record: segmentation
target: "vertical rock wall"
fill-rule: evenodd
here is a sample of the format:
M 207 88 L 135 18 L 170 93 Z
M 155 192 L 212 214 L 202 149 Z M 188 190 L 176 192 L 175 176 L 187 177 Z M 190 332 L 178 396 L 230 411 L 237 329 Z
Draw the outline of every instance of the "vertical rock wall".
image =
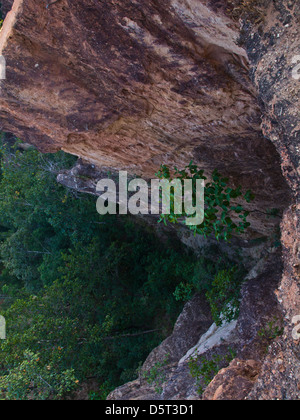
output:
M 137 1 L 59 0 L 49 6 L 46 0 L 17 0 L 4 2 L 5 11 L 9 10 L 0 37 L 0 52 L 7 60 L 7 80 L 0 82 L 0 124 L 3 130 L 9 131 L 46 152 L 63 149 L 102 169 L 125 170 L 151 178 L 162 163 L 182 167 L 192 159 L 209 172 L 217 168 L 230 178 L 232 183 L 254 191 L 256 199 L 252 206 L 252 230 L 249 237 L 271 234 L 276 224 L 262 214 L 272 207 L 285 212 L 282 227 L 285 266 L 282 281 L 277 296 L 286 317 L 285 335 L 273 345 L 258 379 L 256 373 L 251 398 L 293 398 L 299 395 L 299 343 L 292 340 L 292 317 L 300 314 L 299 281 L 299 216 L 300 212 L 299 193 L 299 80 L 292 78 L 293 59 L 299 52 L 299 2 L 295 0 L 269 0 L 264 3 L 264 20 L 258 28 L 246 23 L 242 32 L 245 49 L 238 45 L 239 25 L 224 14 L 224 3 L 201 0 L 143 0 Z M 294 203 L 288 208 L 291 190 Z M 232 371 L 239 372 L 234 364 Z

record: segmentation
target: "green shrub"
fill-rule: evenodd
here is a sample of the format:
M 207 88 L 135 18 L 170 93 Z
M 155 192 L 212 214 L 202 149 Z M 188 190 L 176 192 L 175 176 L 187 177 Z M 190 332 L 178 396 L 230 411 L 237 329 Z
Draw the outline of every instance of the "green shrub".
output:
M 225 270 L 221 271 L 216 275 L 212 285 L 212 289 L 205 294 L 210 304 L 213 318 L 216 324 L 219 326 L 225 322 L 229 322 L 238 318 L 239 312 L 241 293 L 241 288 L 242 282 L 236 267 L 235 267 L 230 270 Z
M 161 362 L 156 362 L 152 368 L 148 371 L 143 373 L 143 378 L 147 380 L 148 384 L 156 386 L 155 387 L 155 391 L 159 394 L 161 394 L 163 390 L 162 386 L 166 379 L 166 374 L 165 376 L 164 368 L 167 366 L 170 356 L 168 353 Z
M 174 296 L 177 301 L 183 301 L 187 302 L 187 301 L 191 300 L 195 292 L 195 289 L 193 285 L 188 283 L 183 283 L 182 281 L 177 287 L 174 293 Z
M 186 282 L 181 282 L 177 287 L 174 293 L 175 300 L 186 302 L 190 300 L 195 293 L 205 293 L 211 306 L 215 322 L 216 321 L 219 325 L 221 316 L 226 320 L 232 320 L 238 313 L 241 285 L 246 273 L 246 271 L 241 260 L 237 266 L 238 256 L 234 260 L 220 250 L 219 246 L 210 246 L 204 248 L 198 258 L 197 263 L 193 266 L 193 271 Z M 233 305 L 233 309 L 227 308 L 228 304 Z
M 113 391 L 114 387 L 108 382 L 104 382 L 99 388 L 97 391 L 93 391 L 89 393 L 89 400 L 94 401 L 102 401 L 106 400 L 109 394 Z
M 274 317 L 273 320 L 269 321 L 266 325 L 266 326 L 261 329 L 258 333 L 259 337 L 268 341 L 271 342 L 279 337 L 283 335 L 284 329 L 282 325 L 282 320 L 281 322 L 278 318 Z
M 188 226 L 194 233 L 206 237 L 212 234 L 214 234 L 218 241 L 222 239 L 226 241 L 231 239 L 233 234 L 243 234 L 250 224 L 247 220 L 249 212 L 245 210 L 241 204 L 235 205 L 231 201 L 241 198 L 247 202 L 251 202 L 254 197 L 250 189 L 243 195 L 241 187 L 231 188 L 228 185 L 229 179 L 222 177 L 216 169 L 212 175 L 212 181 L 205 184 L 205 195 L 204 199 L 205 203 L 204 220 L 202 224 L 197 226 Z M 208 180 L 204 175 L 204 171 L 199 169 L 191 162 L 184 170 L 180 171 L 175 167 L 175 177 L 172 177 L 169 167 L 162 165 L 157 175 L 159 179 L 165 179 L 171 182 L 175 179 L 184 180 L 189 179 L 193 179 L 193 197 L 195 200 L 196 194 L 196 180 Z M 191 216 L 186 214 L 178 215 L 174 213 L 174 192 L 171 188 L 171 211 L 169 215 L 162 214 L 158 222 L 165 222 L 178 223 L 183 218 L 190 218 Z M 233 214 L 237 215 L 239 221 L 233 222 Z
M 205 389 L 211 382 L 220 370 L 223 366 L 223 368 L 229 365 L 234 358 L 236 357 L 236 353 L 231 349 L 229 349 L 229 353 L 224 356 L 218 355 L 214 355 L 210 358 L 198 356 L 190 359 L 189 364 L 189 368 L 191 376 L 196 380 L 197 391 L 201 396 Z

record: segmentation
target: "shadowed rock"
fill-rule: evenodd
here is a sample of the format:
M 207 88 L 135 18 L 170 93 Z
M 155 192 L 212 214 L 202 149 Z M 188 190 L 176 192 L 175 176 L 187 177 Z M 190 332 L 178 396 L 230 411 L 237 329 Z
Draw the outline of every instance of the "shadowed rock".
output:
M 12 11 L 8 13 L 0 37 L 0 51 L 7 60 L 7 80 L 1 83 L 0 117 L 3 130 L 12 132 L 26 142 L 35 145 L 45 153 L 62 149 L 102 168 L 127 169 L 131 173 L 153 178 L 162 163 L 181 168 L 193 160 L 209 173 L 217 168 L 230 178 L 233 185 L 242 185 L 245 190 L 251 188 L 256 195 L 256 202 L 248 208 L 262 211 L 274 207 L 283 210 L 287 201 L 287 190 L 279 169 L 279 158 L 273 145 L 262 136 L 260 128 L 260 111 L 255 90 L 248 75 L 249 70 L 246 51 L 237 45 L 238 25 L 224 15 L 222 9 L 208 7 L 205 1 L 185 0 L 167 0 L 160 2 L 155 0 L 129 1 L 59 0 L 46 9 L 46 0 L 14 0 Z M 250 216 L 253 231 L 261 235 L 271 231 L 275 223 L 255 211 Z

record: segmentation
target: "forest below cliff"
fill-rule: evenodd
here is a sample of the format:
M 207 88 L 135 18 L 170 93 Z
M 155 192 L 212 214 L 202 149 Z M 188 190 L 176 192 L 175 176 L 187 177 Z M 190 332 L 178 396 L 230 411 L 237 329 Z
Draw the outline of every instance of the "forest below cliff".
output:
M 91 379 L 95 387 L 90 392 L 90 398 L 104 399 L 110 390 L 137 377 L 139 368 L 153 348 L 169 335 L 185 301 L 189 300 L 196 291 L 211 293 L 211 303 L 219 303 L 212 308 L 217 312 L 229 300 L 236 302 L 239 294 L 238 279 L 236 266 L 215 247 L 206 248 L 205 255 L 198 258 L 177 240 L 167 242 L 158 238 L 151 227 L 134 221 L 128 216 L 100 216 L 96 211 L 96 198 L 67 189 L 57 183 L 56 177 L 60 170 L 71 167 L 77 159 L 62 152 L 44 155 L 32 148 L 25 151 L 20 142 L 6 143 L 3 134 L 1 150 L 0 210 L 1 242 L 0 309 L 7 322 L 7 340 L 1 341 L 0 384 L 3 399 L 30 399 L 65 398 L 78 390 Z M 213 282 L 218 273 L 229 273 L 231 282 L 221 297 L 220 284 Z
M 97 385 L 90 398 L 105 398 L 108 392 L 117 386 L 136 378 L 138 369 L 152 349 L 171 333 L 173 325 L 183 306 L 183 301 L 188 300 L 196 289 L 204 291 L 210 289 L 216 272 L 231 266 L 229 261 L 211 249 L 215 259 L 219 257 L 219 262 L 213 261 L 207 256 L 198 259 L 177 241 L 166 243 L 158 239 L 151 228 L 134 222 L 127 216 L 101 216 L 97 214 L 95 197 L 68 190 L 56 182 L 57 172 L 74 164 L 75 158 L 62 152 L 52 155 L 42 155 L 34 149 L 22 150 L 19 143 L 9 145 L 2 141 L 1 152 L 0 208 L 1 246 L 0 307 L 8 325 L 7 340 L 1 341 L 0 386 L 6 399 L 31 399 L 62 398 L 79 388 L 85 381 L 93 379 Z

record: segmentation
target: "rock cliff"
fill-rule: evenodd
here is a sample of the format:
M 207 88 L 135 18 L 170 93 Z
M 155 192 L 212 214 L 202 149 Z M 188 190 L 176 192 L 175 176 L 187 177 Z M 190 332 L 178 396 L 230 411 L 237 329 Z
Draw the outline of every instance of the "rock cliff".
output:
M 83 164 L 80 170 L 88 167 L 96 178 L 101 171 L 126 169 L 132 174 L 152 177 L 162 163 L 183 167 L 192 159 L 210 173 L 215 167 L 231 179 L 232 184 L 252 189 L 256 196 L 255 202 L 250 205 L 252 228 L 246 240 L 272 234 L 277 222 L 264 216 L 268 209 L 277 208 L 282 215 L 283 275 L 280 255 L 272 253 L 271 262 L 265 262 L 263 272 L 249 280 L 243 295 L 244 309 L 237 324 L 232 326 L 226 345 L 214 342 L 213 348 L 223 355 L 231 345 L 236 349 L 239 358 L 219 373 L 203 396 L 208 399 L 292 399 L 300 396 L 299 343 L 292 338 L 293 317 L 300 314 L 299 171 L 299 104 L 300 80 L 293 77 L 294 57 L 299 55 L 299 2 L 295 0 L 266 0 L 256 9 L 251 7 L 261 2 L 236 2 L 200 0 L 144 0 L 136 1 L 60 0 L 54 2 L 27 0 L 5 0 L 3 5 L 6 18 L 0 36 L 0 52 L 7 61 L 7 79 L 1 82 L 0 117 L 2 130 L 11 132 L 47 153 L 61 149 L 81 157 Z M 166 368 L 162 398 L 197 398 L 194 382 L 182 357 L 199 342 L 209 326 L 199 311 L 193 335 L 184 345 L 178 325 L 169 341 L 178 351 Z M 258 331 L 269 318 L 263 311 L 270 306 L 273 316 L 285 319 L 284 334 L 272 344 L 266 357 L 262 357 L 256 341 Z M 153 390 L 144 380 L 115 391 L 111 398 L 153 398 Z M 61 181 L 74 187 L 78 170 L 61 176 Z M 149 356 L 146 366 L 161 358 L 162 347 Z M 240 11 L 242 19 L 238 22 L 232 18 Z M 247 3 L 251 12 L 251 20 L 247 19 Z M 91 180 L 88 192 L 93 192 L 94 184 Z M 211 337 L 221 332 L 212 329 Z M 196 314 L 187 307 L 185 313 Z
M 285 315 L 285 329 L 283 337 L 276 341 L 271 348 L 263 367 L 262 373 L 249 397 L 253 399 L 298 399 L 300 395 L 300 351 L 299 340 L 293 340 L 294 317 L 300 314 L 300 208 L 299 195 L 300 167 L 299 163 L 300 153 L 300 80 L 295 74 L 295 59 L 299 52 L 300 33 L 299 29 L 300 17 L 300 5 L 298 1 L 270 1 L 265 3 L 266 13 L 265 21 L 261 29 L 244 28 L 245 43 L 251 63 L 252 78 L 258 89 L 263 109 L 263 121 L 262 126 L 263 132 L 275 145 L 281 156 L 283 174 L 287 180 L 294 196 L 293 204 L 285 211 L 281 227 L 284 262 L 285 264 L 282 280 L 277 292 L 278 299 Z
M 0 115 L 2 127 L 46 152 L 62 149 L 78 156 L 99 167 L 114 170 L 126 169 L 132 173 L 152 178 L 162 163 L 182 167 L 193 160 L 209 172 L 216 168 L 231 178 L 232 183 L 254 191 L 257 201 L 250 207 L 252 230 L 262 236 L 274 229 L 272 223 L 256 211 L 266 212 L 270 208 L 285 209 L 287 201 L 287 188 L 280 171 L 280 160 L 275 148 L 262 134 L 260 127 L 261 115 L 256 90 L 249 77 L 249 69 L 246 51 L 236 44 L 239 34 L 238 25 L 224 15 L 222 8 L 212 10 L 206 2 L 192 0 L 130 1 L 60 0 L 47 7 L 47 1 L 15 0 L 12 9 L 7 16 L 1 33 L 0 50 L 7 62 L 7 80 L 1 84 Z

